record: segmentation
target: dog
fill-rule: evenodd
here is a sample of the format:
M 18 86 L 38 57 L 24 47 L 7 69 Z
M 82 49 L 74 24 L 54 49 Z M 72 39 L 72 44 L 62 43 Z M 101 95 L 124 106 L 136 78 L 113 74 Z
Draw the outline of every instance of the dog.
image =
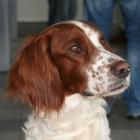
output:
M 28 120 L 25 124 L 24 131 L 26 140 L 110 140 L 110 131 L 105 109 L 107 104 L 105 98 L 106 97 L 120 94 L 128 88 L 130 81 L 130 66 L 124 59 L 112 53 L 111 49 L 103 36 L 102 32 L 95 26 L 86 22 L 76 21 L 64 21 L 51 26 L 40 33 L 29 38 L 25 44 L 18 51 L 15 61 L 12 66 L 9 74 L 7 91 L 9 96 L 10 97 L 15 100 L 19 99 L 24 103 L 29 105 L 32 110 L 32 114 L 30 115 Z

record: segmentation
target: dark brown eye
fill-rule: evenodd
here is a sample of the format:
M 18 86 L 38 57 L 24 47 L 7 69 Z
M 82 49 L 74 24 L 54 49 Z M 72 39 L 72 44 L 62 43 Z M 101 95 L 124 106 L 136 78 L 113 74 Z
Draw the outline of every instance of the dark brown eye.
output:
M 70 49 L 71 52 L 76 54 L 80 54 L 82 51 L 82 49 L 80 45 L 79 44 L 76 44 L 72 45 L 72 47 Z

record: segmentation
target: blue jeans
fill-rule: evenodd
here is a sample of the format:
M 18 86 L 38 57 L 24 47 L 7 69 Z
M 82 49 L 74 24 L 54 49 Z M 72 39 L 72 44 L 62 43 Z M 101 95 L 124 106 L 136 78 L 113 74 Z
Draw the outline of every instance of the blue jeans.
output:
M 128 93 L 124 94 L 124 101 L 126 102 L 128 109 L 128 113 L 137 116 L 135 115 L 140 115 L 140 5 L 139 0 L 120 0 L 119 3 L 124 22 L 126 29 L 126 33 L 128 41 L 127 43 L 128 47 L 127 52 L 127 59 L 131 66 L 131 75 L 132 73 L 131 80 L 132 78 L 131 83 L 132 83 L 130 89 Z M 116 0 L 85 0 L 85 8 L 84 12 L 86 20 L 95 23 L 102 30 L 104 34 L 106 39 L 109 39 L 110 31 L 110 29 L 112 22 L 113 13 L 116 2 Z

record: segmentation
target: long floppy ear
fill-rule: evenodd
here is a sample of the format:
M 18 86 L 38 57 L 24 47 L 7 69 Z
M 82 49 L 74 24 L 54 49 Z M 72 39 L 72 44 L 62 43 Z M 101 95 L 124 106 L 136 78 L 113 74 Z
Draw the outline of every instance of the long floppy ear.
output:
M 49 112 L 54 111 L 58 111 L 62 106 L 64 100 L 64 96 L 62 84 L 58 71 L 56 67 L 51 60 L 50 51 L 50 44 L 51 44 L 48 37 L 43 36 L 43 37 L 37 36 L 39 37 L 34 37 L 30 38 L 24 46 L 19 51 L 16 58 L 15 62 L 12 66 L 9 75 L 7 93 L 8 91 L 8 95 L 12 98 L 18 98 L 24 102 L 30 105 L 32 109 L 39 112 L 42 111 Z

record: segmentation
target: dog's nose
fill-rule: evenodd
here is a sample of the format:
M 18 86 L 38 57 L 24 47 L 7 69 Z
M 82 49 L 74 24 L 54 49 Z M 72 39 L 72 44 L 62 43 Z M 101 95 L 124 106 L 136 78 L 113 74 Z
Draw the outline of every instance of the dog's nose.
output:
M 116 76 L 120 78 L 125 78 L 129 75 L 130 71 L 130 66 L 127 62 L 123 61 L 118 61 L 120 62 L 116 62 L 116 63 L 112 65 L 111 70 L 112 73 Z

